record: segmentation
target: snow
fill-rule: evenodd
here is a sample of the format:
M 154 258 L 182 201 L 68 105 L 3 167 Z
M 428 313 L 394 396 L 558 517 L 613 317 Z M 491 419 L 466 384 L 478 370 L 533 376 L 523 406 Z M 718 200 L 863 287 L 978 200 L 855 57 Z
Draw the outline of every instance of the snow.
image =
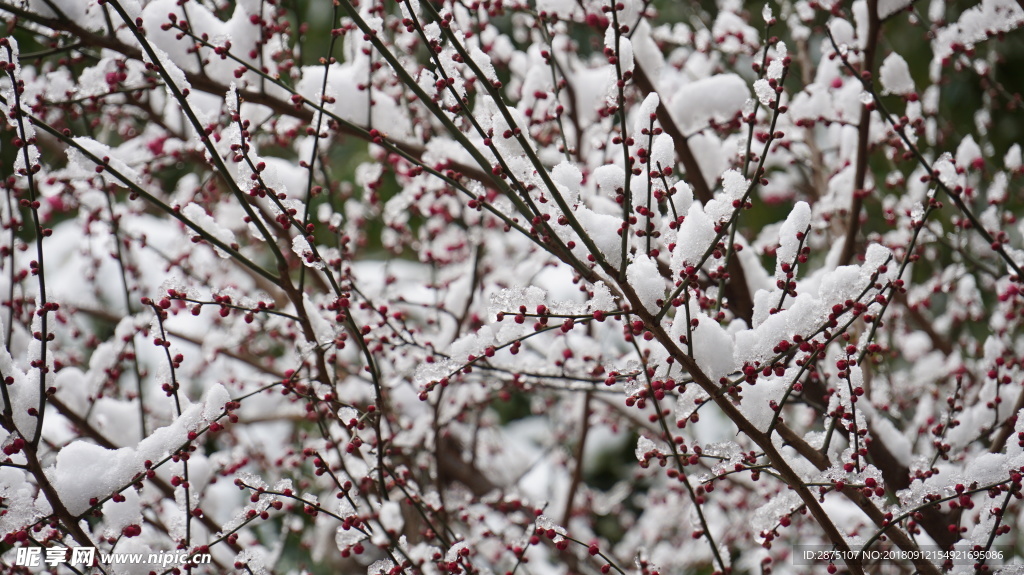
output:
M 1006 169 L 1011 170 L 1020 170 L 1024 162 L 1022 162 L 1022 154 L 1020 145 L 1015 143 L 1008 150 L 1004 157 L 1004 164 Z
M 546 531 L 553 531 L 560 535 L 566 535 L 567 533 L 565 527 L 558 524 L 546 515 L 537 515 L 535 522 L 536 528 Z M 645 438 L 641 437 L 640 439 L 641 443 Z M 651 442 L 651 446 L 653 447 L 653 442 Z
M 896 427 L 892 421 L 883 416 L 876 414 L 871 420 L 871 432 L 875 439 L 882 442 L 886 448 L 896 459 L 904 465 L 909 466 L 912 460 L 913 450 L 913 445 L 910 438 L 908 438 Z
M 955 161 L 958 166 L 967 169 L 973 169 L 975 162 L 983 159 L 982 150 L 969 133 L 961 141 L 957 148 L 955 155 Z
M 39 392 L 38 387 L 38 370 L 33 370 L 34 375 L 27 374 L 19 367 L 15 363 L 13 358 L 8 350 L 8 346 L 5 340 L 3 321 L 0 319 L 0 372 L 5 378 L 10 377 L 14 382 L 7 387 L 11 402 L 15 425 L 21 436 L 31 438 L 36 428 L 36 418 L 29 416 L 27 410 L 38 405 Z
M 944 153 L 938 160 L 933 163 L 932 168 L 941 183 L 950 190 L 954 190 L 959 184 L 960 178 L 954 165 L 952 156 L 948 153 Z
M 785 340 L 791 341 L 794 335 L 808 336 L 825 321 L 833 305 L 848 300 L 855 300 L 877 271 L 878 267 L 888 261 L 892 252 L 880 244 L 870 244 L 867 249 L 863 266 L 852 265 L 838 267 L 833 270 L 821 272 L 798 283 L 796 298 L 789 299 L 789 308 L 764 318 L 755 328 L 737 333 L 735 337 L 736 364 L 767 362 L 774 354 L 772 350 L 778 342 Z M 763 317 L 765 305 L 773 305 L 772 300 L 777 294 L 757 294 L 757 318 Z M 879 275 L 877 282 L 884 286 L 886 282 L 895 278 L 896 265 L 888 265 L 886 272 Z
M 699 385 L 687 385 L 677 399 L 674 414 L 677 422 L 688 420 L 692 414 L 696 412 L 699 405 L 701 405 L 709 399 L 708 395 Z
M 483 326 L 475 332 L 466 335 L 452 343 L 449 349 L 449 354 L 455 361 L 469 362 L 469 356 L 481 356 L 487 347 L 501 343 L 496 341 L 492 328 L 488 326 Z
M 1 265 L 0 290 L 26 305 L 0 310 L 0 370 L 11 382 L 13 432 L 0 430 L 0 446 L 33 432 L 41 382 L 71 413 L 48 407 L 38 456 L 59 497 L 75 512 L 123 487 L 127 502 L 105 501 L 86 527 L 93 538 L 117 537 L 125 525 L 145 523 L 144 535 L 116 543 L 117 549 L 172 547 L 185 536 L 185 489 L 169 494 L 129 487 L 151 459 L 164 482 L 183 471 L 182 462 L 163 461 L 239 398 L 238 421 L 210 438 L 201 434 L 190 462 L 191 501 L 226 530 L 238 528 L 239 559 L 261 574 L 288 563 L 287 550 L 246 520 L 246 512 L 265 510 L 309 547 L 314 567 L 360 542 L 372 552 L 338 564 L 352 572 L 396 570 L 376 544 L 417 565 L 467 557 L 480 572 L 505 571 L 515 545 L 527 549 L 532 573 L 564 572 L 564 558 L 548 545 L 528 546 L 538 508 L 561 520 L 572 483 L 572 453 L 587 391 L 591 396 L 591 436 L 579 465 L 592 472 L 633 441 L 639 458 L 677 438 L 712 455 L 686 471 L 697 486 L 757 448 L 689 375 L 721 381 L 760 361 L 755 377 L 736 386 L 728 402 L 757 429 L 766 430 L 809 352 L 796 350 L 780 375 L 762 372 L 779 343 L 821 331 L 837 305 L 865 294 L 866 314 L 879 315 L 878 288 L 893 280 L 936 181 L 973 190 L 972 205 L 984 229 L 1007 232 L 1006 251 L 1015 259 L 1024 225 L 1016 198 L 1021 148 L 988 136 L 1001 117 L 982 108 L 948 131 L 938 114 L 949 88 L 909 69 L 920 49 L 899 41 L 879 55 L 876 84 L 921 131 L 914 142 L 939 176 L 933 182 L 891 148 L 882 116 L 872 114 L 871 147 L 882 152 L 867 174 L 872 210 L 853 264 L 838 267 L 854 184 L 858 121 L 867 95 L 821 33 L 826 22 L 855 68 L 861 66 L 866 3 L 706 1 L 699 16 L 669 21 L 637 16 L 645 0 L 624 0 L 620 23 L 634 28 L 629 35 L 610 30 L 595 0 L 539 0 L 524 3 L 558 17 L 540 19 L 515 7 L 507 17 L 491 18 L 464 3 L 446 3 L 451 20 L 421 19 L 430 38 L 461 40 L 476 75 L 444 39 L 437 70 L 419 36 L 373 6 L 423 15 L 424 0 L 358 6 L 426 94 L 416 97 L 360 32 L 341 35 L 335 61 L 321 61 L 273 25 L 289 18 L 255 0 L 230 3 L 145 0 L 146 33 L 177 82 L 193 82 L 189 103 L 201 107 L 218 155 L 229 160 L 242 142 L 288 209 L 313 210 L 318 230 L 298 236 L 273 224 L 281 210 L 262 198 L 252 199 L 276 237 L 261 237 L 219 178 L 251 186 L 249 166 L 231 161 L 229 174 L 211 174 L 192 128 L 160 84 L 147 88 L 145 65 L 108 50 L 69 68 L 60 57 L 12 59 L 14 75 L 26 82 L 25 100 L 51 125 L 69 129 L 81 149 L 65 161 L 59 141 L 41 137 L 40 216 L 55 229 L 45 240 L 47 296 L 62 306 L 51 318 L 53 379 L 40 382 L 31 318 L 38 278 L 11 281 L 35 256 L 33 234 L 20 234 Z M 818 362 L 821 387 L 836 390 L 835 360 L 882 344 L 856 421 L 912 472 L 932 466 L 931 426 L 947 420 L 954 373 L 966 373 L 961 424 L 945 435 L 953 450 L 926 485 L 882 511 L 911 509 L 929 492 L 948 496 L 956 480 L 1002 480 L 1024 454 L 1014 435 L 1003 453 L 981 457 L 1020 389 L 985 377 L 1002 353 L 1010 362 L 997 370 L 1017 383 L 1022 345 L 1013 339 L 1018 293 L 986 243 L 949 222 L 957 211 L 948 206 L 919 237 L 921 261 L 906 270 L 907 296 L 894 301 L 877 332 L 861 316 L 831 344 Z M 638 469 L 634 461 L 611 489 L 582 492 L 563 527 L 542 516 L 535 525 L 587 541 L 599 539 L 579 509 L 620 517 L 628 533 L 601 549 L 625 561 L 646 556 L 666 574 L 715 569 L 705 540 L 691 541 L 696 506 L 660 469 Z M 733 474 L 707 497 L 709 530 L 744 570 L 755 571 L 798 538 L 824 539 L 783 482 L 752 482 L 749 472 Z M 733 239 L 754 305 L 752 318 L 715 305 L 721 294 L 713 242 L 751 186 L 742 159 L 748 126 L 726 124 L 757 108 L 759 139 L 778 95 L 770 81 L 782 78 L 789 44 L 812 66 L 807 80 L 790 75 L 789 112 L 778 119 L 787 138 L 764 158 L 771 177 L 751 201 L 767 205 L 741 217 Z M 413 536 L 404 495 L 354 489 L 342 500 L 335 481 L 301 466 L 304 448 L 318 451 L 342 481 L 375 480 L 379 447 L 395 446 L 384 462 L 396 477 L 430 465 L 437 433 L 458 440 L 464 460 L 498 488 L 487 496 L 459 481 L 407 482 L 408 495 L 434 509 L 456 509 L 465 520 L 444 544 Z M 927 13 L 943 44 L 973 38 L 988 43 L 930 71 L 991 75 L 1007 45 L 987 37 L 1011 24 L 1020 11 L 1008 1 L 978 0 L 965 10 L 933 0 Z M 468 191 L 528 228 L 534 215 L 518 213 L 498 179 L 484 178 L 495 159 L 473 122 L 496 132 L 497 146 L 559 239 L 587 269 L 574 269 L 544 243 L 509 230 L 485 210 L 466 209 Z M 31 471 L 0 465 L 0 535 L 17 532 L 53 512 Z M 190 241 L 189 228 L 116 190 L 128 181 L 139 184 L 222 244 L 298 282 L 291 292 Z M 247 483 L 266 488 L 294 470 L 304 498 L 328 502 L 366 526 L 346 530 L 325 513 L 307 521 L 286 497 L 281 512 L 230 484 L 236 465 Z M 679 287 L 689 266 L 702 266 L 661 322 L 703 374 L 688 374 L 657 339 L 625 338 L 629 314 L 598 320 L 628 304 L 645 316 Z M 139 298 L 161 299 L 169 287 L 204 301 L 225 293 L 246 308 L 257 285 L 282 314 L 191 312 L 194 305 L 172 301 L 163 327 Z M 218 45 L 230 38 L 235 56 L 268 67 L 265 83 L 202 47 L 197 55 L 159 23 L 188 10 L 192 27 Z M 821 475 L 790 446 L 771 438 L 805 483 L 844 477 L 852 484 L 879 471 L 843 472 L 852 448 L 844 434 L 834 432 L 823 452 L 839 464 Z M 359 348 L 335 319 L 338 305 L 365 331 L 388 401 L 387 423 L 376 430 L 364 409 L 375 401 Z M 602 38 L 618 51 L 622 70 L 640 66 L 656 91 L 630 94 L 624 124 L 601 107 L 615 101 L 615 71 L 602 52 Z M 353 124 L 408 136 L 404 149 L 433 169 L 458 172 L 454 188 L 380 145 L 350 147 Z M 652 379 L 677 383 L 658 403 L 685 424 L 662 439 L 650 400 L 629 417 L 621 402 L 646 387 L 645 367 Z M 794 433 L 818 448 L 829 430 L 812 398 L 796 396 L 784 415 Z M 280 395 L 284 378 L 341 402 L 323 430 L 308 426 L 306 404 Z M 624 211 L 644 205 L 647 189 L 677 192 L 649 215 L 656 236 L 619 236 Z M 316 139 L 305 132 L 324 90 L 339 121 L 323 125 L 325 165 L 306 169 Z M 93 97 L 107 110 L 93 130 L 45 102 Z M 874 533 L 858 509 L 827 493 L 824 503 L 843 533 Z M 679 126 L 699 170 L 680 168 L 672 135 L 642 132 L 658 126 L 661 109 Z M 536 317 L 515 323 L 521 305 L 532 315 L 539 306 L 580 319 L 572 331 L 535 329 Z M 159 388 L 171 375 L 162 346 L 152 344 L 161 326 L 171 332 L 182 413 Z M 104 30 L 96 0 L 54 0 L 85 28 Z M 990 533 L 987 502 L 961 516 L 965 540 Z M 460 101 L 434 85 L 443 69 L 467 95 L 472 119 L 451 108 Z M 879 10 L 904 26 L 919 15 L 901 11 L 908 0 L 879 0 Z M 790 515 L 795 528 L 778 530 L 775 551 L 756 549 L 759 535 Z M 624 164 L 618 135 L 649 151 L 649 163 Z M 338 294 L 326 282 L 313 251 L 340 262 Z M 313 381 L 312 351 L 325 352 L 334 386 Z M 157 116 L 118 114 L 133 90 Z M 27 187 L 16 176 L 14 208 L 0 200 L 0 219 L 10 221 Z M 783 297 L 775 283 L 793 262 L 796 295 Z M 128 269 L 126 299 L 113 249 L 119 239 Z M 255 91 L 282 100 L 282 107 L 235 100 Z M 310 176 L 333 184 L 306 207 Z M 311 3 L 308 18 L 327 23 L 331 3 Z M 495 402 L 515 388 L 517 420 Z M 290 88 L 311 102 L 288 118 Z M 218 537 L 193 520 L 193 546 Z M 232 565 L 234 552 L 219 544 L 212 549 L 220 565 Z M 269 248 L 277 244 L 291 265 L 278 271 Z M 765 43 L 759 13 L 784 42 Z M 113 94 L 108 75 L 123 69 L 129 79 Z M 810 226 L 808 261 L 799 264 L 800 239 Z M 111 158 L 108 173 L 98 177 L 92 155 Z M 564 224 L 563 198 L 585 234 Z M 615 202 L 628 177 L 634 206 Z M 915 304 L 938 336 L 906 314 Z M 769 56 L 763 81 L 748 66 Z M 511 125 L 521 128 L 525 139 L 499 137 Z M 480 89 L 499 75 L 504 85 L 497 93 Z M 235 113 L 255 131 L 243 140 Z M 127 353 L 135 353 L 142 375 L 138 383 Z M 5 102 L 11 103 L 9 77 L 0 79 Z M 145 428 L 140 424 L 139 386 L 144 392 Z M 138 47 L 122 25 L 116 38 Z M 429 100 L 449 109 L 433 118 Z M 652 171 L 674 168 L 648 185 Z M 353 433 L 364 445 L 346 452 Z M 528 144 L 541 162 L 524 157 Z
M 775 275 L 777 280 L 785 280 L 785 274 L 782 270 L 782 263 L 795 266 L 801 243 L 796 234 L 806 233 L 810 224 L 811 216 L 810 206 L 805 202 L 801 201 L 796 203 L 781 228 L 779 235 L 779 246 L 776 252 L 777 263 Z
M 632 73 L 634 69 L 634 54 L 632 42 L 628 37 L 622 36 L 619 40 L 619 48 L 618 52 L 619 56 L 619 69 L 624 74 L 628 72 Z M 613 28 L 610 26 L 609 30 Z
M 855 39 L 854 32 L 854 28 L 847 20 L 840 18 L 835 18 L 828 23 L 829 31 L 836 45 L 842 49 L 844 45 L 853 46 Z
M 95 347 L 89 361 L 88 370 L 84 376 L 84 391 L 88 394 L 90 399 L 98 393 L 102 385 L 109 376 L 108 372 L 117 366 L 119 352 L 123 349 L 125 340 L 133 335 L 135 330 L 135 317 L 129 316 L 121 319 L 115 329 L 113 337 Z
M 142 525 L 143 521 L 140 497 L 134 489 L 126 489 L 122 493 L 126 500 L 119 502 L 109 500 L 104 503 L 102 507 L 103 516 L 106 520 L 106 533 L 110 536 L 119 536 L 124 528 L 132 524 Z
M 736 209 L 734 203 L 742 200 L 750 187 L 750 181 L 746 179 L 738 169 L 733 169 L 722 174 L 722 181 L 723 193 L 719 194 L 705 206 L 705 212 L 712 222 L 723 223 L 730 219 Z M 681 233 L 680 237 L 685 237 Z
M 698 204 L 692 204 L 683 222 L 679 228 L 676 246 L 672 253 L 672 269 L 675 276 L 688 265 L 695 266 L 700 263 L 705 254 L 711 247 L 717 237 L 713 221 L 705 213 L 702 207 Z
M 712 120 L 719 123 L 727 122 L 741 111 L 750 94 L 746 81 L 736 74 L 720 74 L 711 77 L 695 81 L 683 86 L 669 98 L 668 108 L 681 131 L 686 134 L 702 129 Z
M 88 509 L 90 499 L 104 496 L 119 489 L 138 472 L 142 470 L 141 462 L 136 462 L 134 450 L 126 449 L 113 451 L 97 445 L 83 441 L 76 441 L 61 449 L 57 456 L 54 483 L 61 498 L 72 514 L 78 515 Z
M 53 9 L 56 8 L 61 18 L 72 21 L 86 29 L 92 31 L 100 30 L 104 25 L 103 14 L 103 8 L 97 0 L 55 0 L 51 1 L 41 0 L 30 0 L 27 5 L 31 11 L 48 17 L 57 17 Z
M 90 507 L 90 499 L 105 497 L 129 485 L 136 476 L 145 471 L 144 462 L 150 461 L 156 464 L 169 453 L 174 451 L 187 442 L 189 432 L 196 431 L 219 416 L 228 397 L 225 389 L 219 383 L 208 390 L 205 401 L 190 406 L 168 426 L 157 429 L 133 448 L 129 447 L 113 450 L 82 440 L 74 441 L 60 449 L 53 467 L 46 471 L 67 510 L 74 515 L 80 515 Z
M 397 501 L 385 501 L 381 506 L 378 512 L 379 521 L 386 531 L 397 533 L 401 533 L 404 523 L 401 508 Z
M 795 95 L 789 106 L 790 110 L 789 115 L 793 118 L 799 120 L 805 119 L 814 121 L 824 117 L 830 117 L 832 113 L 832 103 L 828 90 L 821 83 L 814 83 L 809 85 L 802 91 Z
M 305 266 L 315 269 L 323 269 L 325 265 L 322 259 L 310 259 L 313 254 L 312 249 L 306 237 L 302 235 L 296 235 L 292 240 L 292 252 L 296 254 Z
M 702 371 L 715 383 L 735 370 L 733 336 L 720 324 L 702 311 L 692 297 L 688 303 L 689 319 L 698 321 L 698 325 L 690 330 L 693 350 L 693 357 Z M 677 309 L 671 330 L 673 340 L 678 342 L 678 337 L 687 335 L 687 312 L 682 309 Z M 687 346 L 681 346 L 685 350 Z
M 981 0 L 983 1 L 962 12 L 957 21 L 939 29 L 932 42 L 933 50 L 933 61 L 940 61 L 952 55 L 954 45 L 972 46 L 977 43 L 987 40 L 990 36 L 1002 32 L 1009 32 L 1020 26 L 1024 21 L 1024 10 L 1013 0 Z
M 367 535 L 355 528 L 346 529 L 342 527 L 338 527 L 336 532 L 335 539 L 336 544 L 339 550 L 345 550 L 366 539 Z
M 551 179 L 560 187 L 560 191 L 564 191 L 563 195 L 567 200 L 571 204 L 578 202 L 580 194 L 580 187 L 583 179 L 583 175 L 578 166 L 572 163 L 563 161 L 554 167 L 551 171 Z
M 367 575 L 386 575 L 393 572 L 395 565 L 393 561 L 389 559 L 382 559 L 376 561 L 367 568 Z
M 883 87 L 883 94 L 889 94 L 908 95 L 916 92 L 914 82 L 911 76 L 909 66 L 905 60 L 898 53 L 894 52 L 886 57 L 879 70 L 880 79 Z
M 369 63 L 366 57 L 361 55 L 353 60 L 342 63 L 334 63 L 327 67 L 321 65 L 301 67 L 301 78 L 296 84 L 296 91 L 307 100 L 318 105 L 322 103 L 321 89 L 324 85 L 326 74 L 326 94 L 335 101 L 323 104 L 324 109 L 335 114 L 343 120 L 365 127 L 371 120 L 374 126 L 380 126 L 387 135 L 394 139 L 402 139 L 408 137 L 412 130 L 407 115 L 402 113 L 392 97 L 381 91 L 373 91 L 374 101 L 371 113 L 368 94 L 359 88 L 360 84 L 364 83 L 368 73 Z
M 230 400 L 230 396 L 226 388 L 222 385 L 217 384 L 208 390 L 203 403 L 203 409 L 201 417 L 205 421 L 214 421 L 224 413 L 225 406 Z
M 739 169 L 734 169 L 727 172 L 722 176 L 723 184 L 723 188 L 727 200 L 733 201 L 742 199 L 745 195 L 750 186 L 750 181 L 743 176 Z
M 912 3 L 912 0 L 879 0 L 877 9 L 879 18 L 885 19 L 904 9 Z
M 780 40 L 775 46 L 775 56 L 769 64 L 766 74 L 767 78 L 770 79 L 781 80 L 785 68 L 784 59 L 788 57 L 788 53 L 786 44 Z
M 523 113 L 515 108 L 506 108 L 509 118 L 507 118 L 491 98 L 481 98 L 482 108 L 490 110 L 488 122 L 482 123 L 485 127 L 489 126 L 496 135 L 492 140 L 495 148 L 506 160 L 512 172 L 519 177 L 525 179 L 531 179 L 535 168 L 526 157 L 525 150 L 517 137 L 504 138 L 502 134 L 515 128 L 519 128 L 525 137 L 530 131 L 526 128 L 530 124 Z
M 1010 457 L 1016 458 L 1024 455 L 1024 446 L 1021 441 L 1008 441 L 1006 445 L 1006 454 Z M 1024 409 L 1020 409 L 1016 415 L 1016 421 L 1013 432 L 1010 437 L 1021 437 L 1024 432 Z
M 672 137 L 666 133 L 662 133 L 655 137 L 650 154 L 650 163 L 652 170 L 662 169 L 671 167 L 674 168 L 675 164 L 675 146 Z
M 614 299 L 608 286 L 601 280 L 594 284 L 593 291 L 594 295 L 588 300 L 587 307 L 587 312 L 599 311 L 607 311 L 614 310 L 616 306 Z
M 209 215 L 202 207 L 194 203 L 188 203 L 181 211 L 183 215 L 194 223 L 205 232 L 227 246 L 230 247 L 237 244 L 234 233 L 220 224 L 218 220 Z M 215 251 L 222 258 L 229 258 L 231 254 L 216 247 Z
M 471 46 L 469 52 L 474 64 L 483 72 L 485 79 L 494 83 L 498 78 L 490 57 L 476 46 Z
M 768 79 L 761 78 L 754 82 L 754 91 L 760 103 L 764 106 L 768 106 L 774 101 L 776 94 L 774 88 L 770 87 Z
M 319 345 L 327 344 L 334 340 L 335 332 L 331 325 L 323 315 L 317 305 L 313 302 L 308 294 L 303 294 L 303 303 L 304 311 L 314 334 L 315 339 L 312 343 Z
M 568 18 L 576 11 L 577 5 L 573 0 L 537 0 L 536 11 L 540 13 L 556 14 L 563 18 Z
M 741 17 L 734 13 L 723 9 L 718 14 L 712 27 L 711 33 L 719 49 L 726 53 L 741 53 L 759 44 L 759 34 L 757 30 L 745 22 Z
M 468 547 L 467 541 L 460 541 L 451 546 L 448 550 L 445 555 L 445 561 L 450 563 L 456 561 L 460 558 L 460 554 L 461 550 Z M 540 517 L 538 517 L 538 526 L 540 521 Z
M 657 313 L 660 308 L 657 302 L 665 298 L 665 282 L 658 270 L 657 263 L 646 255 L 642 254 L 637 254 L 627 268 L 627 280 L 629 284 L 636 292 L 644 307 L 651 313 Z
M 866 0 L 855 0 L 851 6 L 854 18 L 856 29 L 857 42 L 858 48 L 863 49 L 865 48 L 867 38 L 869 37 L 869 11 Z
M 37 503 L 34 499 L 35 487 L 26 480 L 27 475 L 24 471 L 9 467 L 2 467 L 0 471 L 0 497 L 4 498 L 7 513 L 0 515 L 0 531 L 7 533 L 14 532 L 33 523 L 39 518 L 50 513 L 49 505 L 42 497 Z
M 634 138 L 640 138 L 642 130 L 648 129 L 655 118 L 656 112 L 660 102 L 660 98 L 655 91 L 646 96 L 636 112 L 633 132 Z
M 186 90 L 190 90 L 191 86 L 187 79 L 184 71 L 175 63 L 175 59 L 162 49 L 151 45 L 152 50 L 158 61 L 153 63 L 148 51 L 143 51 L 143 58 L 146 63 L 152 64 L 162 68 L 167 78 L 179 94 L 185 94 Z M 167 85 L 167 93 L 169 97 L 174 98 L 172 89 Z M 178 61 L 185 61 L 185 59 L 178 59 Z
M 519 306 L 525 306 L 529 309 L 533 309 L 544 302 L 547 294 L 541 289 L 535 286 L 527 286 L 529 287 L 508 288 L 502 289 L 491 297 L 490 308 L 492 313 L 502 312 L 511 313 L 517 313 Z
M 658 451 L 654 442 L 646 436 L 639 436 L 635 450 L 635 455 L 638 461 L 642 463 L 648 460 L 646 454 Z
M 618 267 L 621 263 L 621 239 L 617 231 L 621 224 L 621 218 L 604 214 L 599 214 L 586 208 L 581 207 L 576 212 L 576 216 L 584 230 L 591 238 L 601 254 L 611 266 Z
M 186 38 L 178 39 L 178 30 L 174 29 L 163 30 L 157 23 L 166 23 L 171 13 L 178 21 L 186 20 L 186 14 L 175 0 L 155 0 L 148 3 L 143 12 L 144 22 L 154 24 L 146 27 L 146 37 L 153 46 L 189 73 L 199 73 L 200 68 L 197 56 L 187 50 L 193 45 Z M 187 21 L 194 32 L 199 35 L 206 35 L 216 43 L 229 33 L 225 26 L 204 4 L 188 5 L 187 12 Z M 213 56 L 213 52 L 208 48 L 200 48 L 199 55 L 211 61 L 211 67 L 203 70 L 212 74 L 222 73 L 226 75 L 229 70 L 226 63 Z M 235 34 L 230 37 L 233 44 L 238 45 L 244 40 L 241 34 Z
M 799 371 L 799 368 L 789 368 L 783 376 L 772 376 L 759 378 L 754 385 L 743 385 L 742 390 L 742 400 L 739 406 L 741 413 L 758 429 L 766 432 L 777 414 L 771 406 L 773 401 L 777 404 L 781 402 L 787 390 Z
M 687 139 L 702 175 L 708 188 L 712 189 L 716 186 L 717 176 L 721 174 L 729 164 L 729 160 L 735 150 L 735 145 L 730 146 L 728 142 L 724 142 L 715 134 L 709 130 L 701 133 L 694 134 Z M 679 209 L 684 211 L 688 209 L 688 205 Z
M 799 496 L 793 491 L 787 491 L 771 498 L 755 512 L 751 527 L 757 532 L 761 533 L 769 531 L 776 528 L 780 519 L 784 516 L 788 516 L 800 508 L 803 504 Z
M 608 164 L 598 167 L 593 173 L 593 178 L 601 192 L 613 198 L 617 191 L 624 186 L 625 178 L 625 172 L 621 167 L 613 164 Z
M 646 19 L 641 19 L 639 23 L 632 31 L 631 40 L 633 44 L 634 57 L 639 68 L 650 77 L 656 78 L 660 76 L 665 64 L 665 59 L 660 47 L 652 35 L 651 23 Z
M 72 140 L 81 150 L 70 146 L 67 150 L 68 158 L 72 168 L 78 171 L 84 178 L 86 174 L 90 176 L 94 175 L 97 161 L 102 162 L 104 158 L 108 158 L 108 165 L 112 170 L 136 184 L 141 184 L 141 179 L 139 173 L 118 157 L 119 153 L 108 146 L 88 137 L 77 137 Z M 123 181 L 116 177 L 109 180 L 122 187 L 126 187 Z M 93 156 L 87 157 L 83 151 Z

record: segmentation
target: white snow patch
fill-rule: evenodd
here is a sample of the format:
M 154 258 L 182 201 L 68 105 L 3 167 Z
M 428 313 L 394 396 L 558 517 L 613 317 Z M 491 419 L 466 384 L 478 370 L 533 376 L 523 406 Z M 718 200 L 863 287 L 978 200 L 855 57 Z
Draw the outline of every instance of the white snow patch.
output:
M 883 87 L 883 94 L 890 94 L 907 95 L 915 93 L 916 89 L 908 64 L 899 54 L 893 52 L 886 57 L 879 70 L 880 79 Z
M 711 77 L 689 83 L 677 91 L 671 98 L 668 104 L 668 109 L 682 132 L 689 133 L 706 127 L 710 120 L 720 123 L 727 122 L 740 112 L 750 95 L 748 85 L 740 76 L 733 74 L 720 74 Z
M 649 312 L 656 313 L 660 309 L 657 302 L 665 297 L 665 282 L 658 270 L 657 264 L 654 260 L 643 254 L 637 254 L 626 270 L 628 283 L 635 291 L 644 306 Z

